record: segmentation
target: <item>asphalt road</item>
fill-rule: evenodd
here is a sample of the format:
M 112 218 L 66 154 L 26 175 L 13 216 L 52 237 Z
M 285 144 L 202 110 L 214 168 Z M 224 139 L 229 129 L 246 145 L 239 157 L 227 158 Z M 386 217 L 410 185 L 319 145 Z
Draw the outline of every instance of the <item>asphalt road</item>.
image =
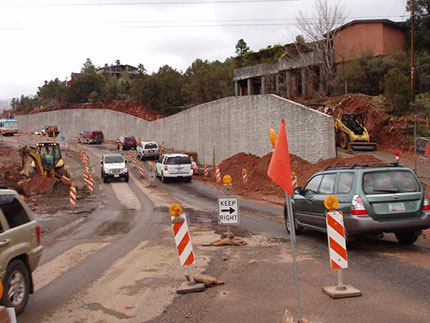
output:
M 41 264 L 34 275 L 36 291 L 31 297 L 24 314 L 19 317 L 20 322 L 280 322 L 285 310 L 290 310 L 297 319 L 297 301 L 289 236 L 286 232 L 283 220 L 282 207 L 240 198 L 240 225 L 230 227 L 234 233 L 249 243 L 242 247 L 207 247 L 208 242 L 215 240 L 226 228 L 217 224 L 217 197 L 225 194 L 220 190 L 196 181 L 189 183 L 172 182 L 165 184 L 156 179 L 151 188 L 148 181 L 139 179 L 138 170 L 128 163 L 131 175 L 129 183 L 115 182 L 104 184 L 99 179 L 101 153 L 111 151 L 112 146 L 104 145 L 84 145 L 90 156 L 91 170 L 96 180 L 94 199 L 82 199 L 80 208 L 87 210 L 85 217 L 70 224 L 45 248 Z M 344 270 L 344 282 L 362 291 L 362 297 L 333 300 L 320 291 L 322 287 L 336 285 L 337 279 L 336 272 L 330 270 L 326 235 L 314 231 L 297 237 L 297 262 L 302 316 L 312 322 L 428 322 L 430 303 L 430 244 L 424 241 L 411 246 L 402 246 L 389 236 L 381 240 L 365 237 L 348 242 L 349 268 Z M 192 268 L 195 273 L 206 273 L 223 280 L 226 284 L 207 289 L 201 293 L 177 295 L 176 289 L 184 279 L 185 270 L 179 264 L 173 239 L 167 207 L 173 202 L 180 202 L 189 220 L 192 240 L 197 260 Z M 72 167 L 72 175 L 81 172 L 78 153 L 72 153 L 66 160 Z M 59 216 L 65 216 L 69 210 L 64 210 Z

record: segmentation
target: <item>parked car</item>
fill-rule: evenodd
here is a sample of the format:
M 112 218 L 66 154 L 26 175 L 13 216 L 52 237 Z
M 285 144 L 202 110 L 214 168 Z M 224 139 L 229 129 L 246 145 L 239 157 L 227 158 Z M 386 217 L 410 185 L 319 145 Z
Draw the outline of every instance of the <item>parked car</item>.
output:
M 342 211 L 346 234 L 350 235 L 370 233 L 379 235 L 388 232 L 393 232 L 400 243 L 407 244 L 413 244 L 424 229 L 430 228 L 430 205 L 428 196 L 417 177 L 409 168 L 400 166 L 396 163 L 387 164 L 379 163 L 372 164 L 356 164 L 346 167 L 328 167 L 312 176 L 304 188 L 296 187 L 292 199 L 296 234 L 302 233 L 304 228 L 326 232 L 326 224 L 324 200 L 328 195 L 335 195 L 339 201 L 338 210 Z M 285 207 L 284 212 L 287 230 L 289 231 L 290 225 L 288 221 L 287 210 Z
M 106 184 L 108 179 L 117 179 L 124 178 L 126 183 L 129 181 L 129 175 L 128 170 L 126 166 L 127 161 L 124 158 L 122 154 L 103 154 L 101 162 L 101 177 Z
M 120 147 L 121 144 L 124 150 L 135 149 L 136 151 L 137 142 L 135 137 L 133 136 L 121 136 L 121 137 L 117 139 L 116 143 L 117 145 L 117 149 L 121 148 Z
M 142 160 L 146 158 L 148 158 L 152 157 L 158 160 L 159 158 L 160 150 L 158 144 L 155 142 L 143 142 L 143 141 L 136 147 L 138 157 Z
M 166 182 L 168 179 L 179 178 L 184 178 L 186 181 L 191 182 L 193 173 L 193 168 L 190 157 L 188 155 L 184 154 L 170 153 L 172 154 L 164 154 L 156 164 L 156 176 L 160 178 L 162 182 Z
M 95 144 L 99 144 L 103 143 L 104 139 L 104 135 L 102 131 L 83 131 L 79 133 L 78 142 L 80 143 Z
M 40 260 L 42 252 L 40 227 L 34 219 L 31 210 L 21 197 L 13 190 L 0 188 L 0 276 L 3 286 L 3 295 L 0 302 L 3 306 L 15 308 L 17 315 L 23 312 L 30 294 L 34 292 L 32 274 Z

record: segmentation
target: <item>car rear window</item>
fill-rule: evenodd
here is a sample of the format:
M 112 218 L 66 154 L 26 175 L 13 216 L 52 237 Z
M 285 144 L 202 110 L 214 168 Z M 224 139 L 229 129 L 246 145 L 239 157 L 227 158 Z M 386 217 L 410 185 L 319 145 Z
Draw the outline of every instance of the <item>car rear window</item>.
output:
M 8 223 L 10 228 L 13 228 L 29 222 L 30 220 L 25 210 L 21 204 L 14 195 L 4 195 L 0 197 L 0 207 Z
M 158 148 L 157 144 L 155 143 L 150 143 L 145 145 L 145 149 L 154 149 Z
M 191 164 L 191 161 L 189 157 L 187 156 L 179 156 L 175 157 L 169 157 L 167 160 L 166 164 L 171 165 L 189 164 Z
M 418 182 L 415 177 L 410 171 L 405 171 L 397 170 L 395 171 L 382 171 L 370 172 L 363 174 L 363 191 L 367 194 L 386 194 L 395 193 L 418 192 L 420 191 L 420 187 Z
M 130 141 L 135 141 L 136 140 L 135 137 L 125 137 L 125 140 Z

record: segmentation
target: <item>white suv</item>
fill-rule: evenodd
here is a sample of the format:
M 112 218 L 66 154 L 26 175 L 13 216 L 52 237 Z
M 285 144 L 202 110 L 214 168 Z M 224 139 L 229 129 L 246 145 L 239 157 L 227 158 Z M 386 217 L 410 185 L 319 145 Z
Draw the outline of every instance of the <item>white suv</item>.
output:
M 164 154 L 156 164 L 156 176 L 161 178 L 162 182 L 166 182 L 167 178 L 184 178 L 186 181 L 191 182 L 193 173 L 193 168 L 191 160 L 188 155 L 184 154 L 170 153 L 172 154 Z
M 142 160 L 146 158 L 153 157 L 157 160 L 159 158 L 159 154 L 160 152 L 158 144 L 155 142 L 147 142 L 141 141 L 143 142 L 140 142 L 136 149 L 138 157 Z
M 128 170 L 126 166 L 126 162 L 127 162 L 124 158 L 122 154 L 104 154 L 101 161 L 101 177 L 106 184 L 108 178 L 116 179 L 123 178 L 125 179 L 125 183 L 129 181 L 129 175 Z

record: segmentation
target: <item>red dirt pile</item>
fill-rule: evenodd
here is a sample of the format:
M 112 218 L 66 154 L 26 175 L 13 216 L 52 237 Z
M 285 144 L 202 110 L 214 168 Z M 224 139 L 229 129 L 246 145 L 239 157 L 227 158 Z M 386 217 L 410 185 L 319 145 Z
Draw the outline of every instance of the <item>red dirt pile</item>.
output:
M 99 102 L 90 103 L 74 104 L 69 104 L 61 108 L 64 109 L 107 109 L 128 114 L 149 121 L 157 120 L 165 117 L 165 116 L 147 107 L 142 105 L 135 101 L 131 100 L 120 100 L 122 101 L 105 102 L 107 103 Z M 35 109 L 30 113 L 35 113 L 59 110 L 54 108 L 42 108 L 40 109 Z
M 239 153 L 223 161 L 220 165 L 221 176 L 230 175 L 233 180 L 233 193 L 254 198 L 282 202 L 285 195 L 284 191 L 267 176 L 267 172 L 272 155 L 272 153 L 266 155 L 261 158 L 251 154 Z M 311 176 L 327 166 L 344 166 L 356 163 L 362 163 L 381 162 L 381 160 L 369 154 L 361 154 L 356 156 L 347 158 L 334 158 L 322 161 L 315 164 L 310 163 L 295 155 L 290 155 L 291 169 L 296 172 L 299 186 L 303 187 Z M 246 168 L 248 176 L 248 184 L 244 186 L 242 178 L 242 168 Z M 209 180 L 215 182 L 213 177 Z

